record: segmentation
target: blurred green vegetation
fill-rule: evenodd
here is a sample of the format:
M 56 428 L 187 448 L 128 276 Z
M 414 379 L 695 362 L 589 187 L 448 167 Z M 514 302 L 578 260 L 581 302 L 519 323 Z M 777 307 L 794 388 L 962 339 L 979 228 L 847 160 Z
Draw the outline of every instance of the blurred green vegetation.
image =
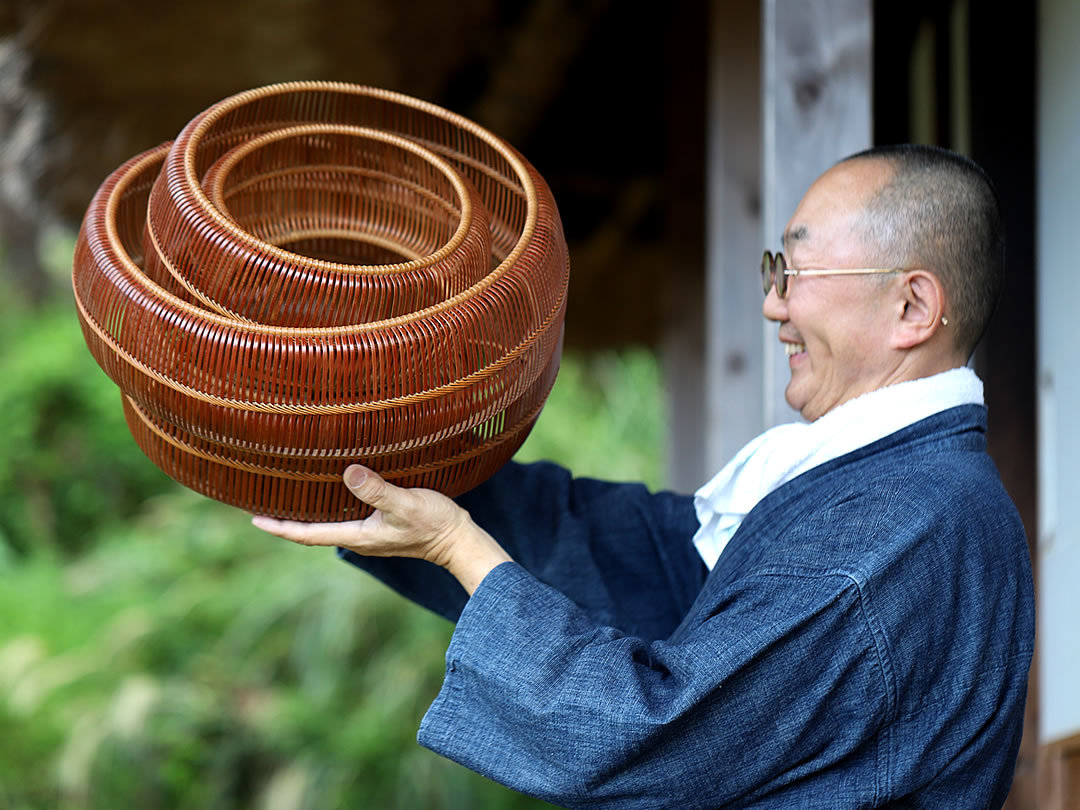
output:
M 400 598 L 327 552 L 276 541 L 250 527 L 246 514 L 196 495 L 168 479 L 138 452 L 123 421 L 118 391 L 93 362 L 82 340 L 69 292 L 33 308 L 4 286 L 0 267 L 0 635 L 0 808 L 8 810 L 214 809 L 321 810 L 332 808 L 526 808 L 547 806 L 507 790 L 419 747 L 414 740 L 420 718 L 439 688 L 451 625 Z M 583 474 L 660 483 L 663 430 L 661 387 L 655 359 L 644 349 L 585 356 L 569 354 L 539 422 L 518 458 L 552 458 Z M 65 273 L 71 246 L 67 236 L 44 251 L 54 273 Z

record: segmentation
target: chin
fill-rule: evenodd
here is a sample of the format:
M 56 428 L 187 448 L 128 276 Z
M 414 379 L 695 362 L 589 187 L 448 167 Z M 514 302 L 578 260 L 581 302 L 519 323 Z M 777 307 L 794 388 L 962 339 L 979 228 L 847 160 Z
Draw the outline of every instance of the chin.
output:
M 785 401 L 792 409 L 799 413 L 804 415 L 802 410 L 806 407 L 806 403 L 797 398 L 792 390 L 792 386 L 790 382 L 785 392 Z
M 801 408 L 797 405 L 793 404 L 789 402 L 790 407 L 800 416 L 805 420 L 809 422 L 814 420 L 810 413 L 808 413 L 805 407 Z
M 789 396 L 786 396 L 785 399 L 788 405 L 794 410 L 799 413 L 802 418 L 808 422 L 812 422 L 824 414 L 820 413 L 815 413 L 809 403 L 796 400 Z

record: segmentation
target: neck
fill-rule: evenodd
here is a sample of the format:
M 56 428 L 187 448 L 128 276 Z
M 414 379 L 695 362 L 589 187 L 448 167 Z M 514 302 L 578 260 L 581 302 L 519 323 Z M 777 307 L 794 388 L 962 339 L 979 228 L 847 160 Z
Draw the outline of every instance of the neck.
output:
M 956 368 L 965 366 L 967 359 L 961 352 L 954 350 L 943 351 L 940 345 L 931 346 L 925 343 L 901 352 L 885 384 L 893 384 L 932 376 Z

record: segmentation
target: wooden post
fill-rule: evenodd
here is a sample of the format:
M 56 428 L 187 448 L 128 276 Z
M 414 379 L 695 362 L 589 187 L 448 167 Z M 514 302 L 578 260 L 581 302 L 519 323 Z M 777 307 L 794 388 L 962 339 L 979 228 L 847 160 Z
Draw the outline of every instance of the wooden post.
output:
M 1026 522 L 1035 557 L 1038 627 L 1035 675 L 1029 686 L 1029 702 L 1038 708 L 1038 721 L 1026 726 L 1014 781 L 1031 781 L 1033 738 L 1037 739 L 1038 791 L 1025 790 L 1015 808 L 1037 807 L 1047 810 L 1080 809 L 1080 648 L 1077 618 L 1080 608 L 1080 500 L 1080 431 L 1076 417 L 1080 383 L 1071 346 L 1075 337 L 1075 301 L 1080 289 L 1071 247 L 1080 200 L 1080 150 L 1075 133 L 1080 107 L 1074 81 L 1080 62 L 1075 43 L 1080 31 L 1080 9 L 1073 0 L 1044 0 L 1015 18 L 1014 8 L 987 19 L 972 13 L 973 155 L 993 177 L 1002 197 L 1007 230 L 1006 283 L 1001 304 L 985 340 L 988 365 L 989 441 L 1005 483 Z M 980 127 L 994 127 L 995 111 L 1008 110 L 1013 123 L 994 139 L 980 136 Z M 992 59 L 1004 46 L 1017 53 L 1016 66 Z M 1032 155 L 1036 157 L 1036 172 L 1030 173 Z
M 712 476 L 748 441 L 760 432 L 764 426 L 761 379 L 762 355 L 760 332 L 762 295 L 757 268 L 760 262 L 761 198 L 760 0 L 716 1 L 711 4 L 708 103 L 706 253 L 706 353 L 704 450 L 705 469 L 698 485 Z
M 815 178 L 842 157 L 870 146 L 872 135 L 872 33 L 871 0 L 762 0 L 763 85 L 763 213 L 764 246 L 776 249 L 785 226 L 796 205 Z M 783 398 L 789 375 L 786 361 L 777 339 L 775 324 L 767 323 L 763 330 L 764 352 L 764 410 L 766 427 L 798 418 Z
M 707 24 L 710 6 L 703 3 L 675 3 L 667 14 L 668 34 L 664 44 L 667 84 L 664 94 L 664 111 L 670 148 L 663 184 L 667 242 L 664 255 L 650 260 L 663 286 L 648 304 L 661 309 L 664 327 L 659 347 L 669 419 L 665 486 L 689 494 L 703 483 L 706 469 L 703 432 L 707 370 L 705 352 L 706 316 L 704 258 L 705 236 L 705 187 L 703 166 L 706 160 L 708 126 L 706 105 L 708 62 L 711 46 Z

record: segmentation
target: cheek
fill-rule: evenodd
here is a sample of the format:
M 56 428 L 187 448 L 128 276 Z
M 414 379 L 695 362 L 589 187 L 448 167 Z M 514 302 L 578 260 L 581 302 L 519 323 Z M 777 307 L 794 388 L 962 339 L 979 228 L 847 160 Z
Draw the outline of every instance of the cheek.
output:
M 845 332 L 843 311 L 838 308 L 825 309 L 810 302 L 797 302 L 789 306 L 790 322 L 797 330 L 799 339 L 806 345 L 811 354 L 823 357 L 828 355 L 839 338 Z
M 856 295 L 832 296 L 828 308 L 813 310 L 808 307 L 800 312 L 796 307 L 792 316 L 793 323 L 799 317 L 803 335 L 807 342 L 814 342 L 833 355 L 856 356 L 872 353 L 873 347 L 880 345 L 883 339 L 885 316 L 876 307 L 872 306 L 865 296 Z

